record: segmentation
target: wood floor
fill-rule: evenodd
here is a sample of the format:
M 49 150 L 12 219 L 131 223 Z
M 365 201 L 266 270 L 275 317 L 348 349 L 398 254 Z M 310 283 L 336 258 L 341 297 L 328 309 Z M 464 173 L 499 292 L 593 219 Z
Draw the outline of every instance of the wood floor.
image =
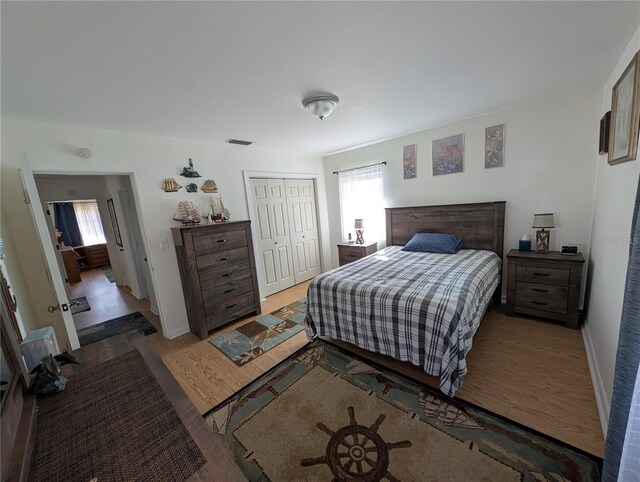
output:
M 462 388 L 457 394 L 460 398 L 598 456 L 603 454 L 603 438 L 581 333 L 558 325 L 525 318 L 505 316 L 500 309 L 486 314 L 474 339 L 474 345 L 468 358 L 469 370 Z M 207 341 L 199 340 L 195 335 L 187 334 L 172 340 L 164 339 L 158 332 L 148 337 L 163 360 L 200 412 L 204 413 L 268 370 L 308 342 L 303 331 L 243 367 L 238 367 Z M 428 376 L 419 368 L 349 346 L 350 349 L 429 385 L 438 386 L 437 378 Z M 269 297 L 262 305 L 263 315 L 305 297 L 308 282 Z M 250 317 L 211 333 L 215 337 L 254 318 Z

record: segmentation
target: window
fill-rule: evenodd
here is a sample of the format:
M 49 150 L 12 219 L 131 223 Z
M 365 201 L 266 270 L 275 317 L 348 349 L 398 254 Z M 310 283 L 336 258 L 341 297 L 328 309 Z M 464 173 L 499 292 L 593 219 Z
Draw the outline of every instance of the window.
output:
M 87 201 L 85 202 L 73 202 L 73 206 L 82 239 L 83 245 L 87 246 L 106 243 L 106 241 L 96 201 Z
M 339 184 L 342 230 L 342 239 L 346 241 L 350 232 L 355 241 L 355 232 L 354 225 L 355 219 L 360 218 L 364 220 L 364 238 L 366 242 L 385 240 L 385 223 L 384 200 L 382 173 L 382 165 L 376 165 L 345 171 L 339 173 Z

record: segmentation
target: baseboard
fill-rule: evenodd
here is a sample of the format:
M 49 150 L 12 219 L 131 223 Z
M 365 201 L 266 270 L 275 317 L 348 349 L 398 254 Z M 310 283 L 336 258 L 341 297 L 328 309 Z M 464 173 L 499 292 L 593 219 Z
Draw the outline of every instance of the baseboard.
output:
M 593 343 L 587 325 L 583 325 L 582 330 L 583 339 L 587 356 L 588 364 L 594 390 L 595 397 L 601 424 L 602 431 L 605 438 L 606 438 L 610 408 L 610 401 L 607 395 L 597 363 Z
M 149 310 L 154 314 L 157 316 L 159 316 L 159 311 L 157 307 L 152 305 L 150 305 Z
M 165 337 L 169 339 L 173 339 L 177 337 L 185 334 L 190 332 L 190 329 L 188 325 L 184 326 L 183 326 L 171 331 L 171 332 L 165 334 Z
M 506 304 L 507 302 L 507 298 L 505 294 L 504 293 L 501 297 L 501 302 L 502 304 Z

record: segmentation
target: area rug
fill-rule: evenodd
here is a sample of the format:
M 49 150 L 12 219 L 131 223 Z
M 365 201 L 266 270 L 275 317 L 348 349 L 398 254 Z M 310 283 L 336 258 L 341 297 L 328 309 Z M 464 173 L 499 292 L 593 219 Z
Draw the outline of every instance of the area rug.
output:
M 143 481 L 186 480 L 204 465 L 206 460 L 138 351 L 136 350 L 70 376 L 65 391 L 56 394 L 38 397 L 34 441 L 29 473 L 29 481 Z
M 157 331 L 153 325 L 139 312 L 136 312 L 82 329 L 77 330 L 80 346 L 85 346 L 103 339 L 138 330 L 146 336 L 147 336 Z
M 258 357 L 298 333 L 304 330 L 304 321 L 307 304 L 306 297 L 296 302 L 247 323 L 232 331 L 211 339 L 210 343 L 220 350 L 238 366 L 242 366 Z
M 207 422 L 233 453 L 236 462 L 250 481 L 296 481 L 428 481 L 575 482 L 600 480 L 601 460 L 461 401 L 450 399 L 434 389 L 418 384 L 383 367 L 375 366 L 352 354 L 321 340 L 315 340 L 205 416 Z
M 113 273 L 112 267 L 110 265 L 102 268 L 104 274 L 111 283 L 115 283 L 115 279 Z
M 69 304 L 72 315 L 91 310 L 90 304 L 85 296 L 80 297 L 69 300 Z

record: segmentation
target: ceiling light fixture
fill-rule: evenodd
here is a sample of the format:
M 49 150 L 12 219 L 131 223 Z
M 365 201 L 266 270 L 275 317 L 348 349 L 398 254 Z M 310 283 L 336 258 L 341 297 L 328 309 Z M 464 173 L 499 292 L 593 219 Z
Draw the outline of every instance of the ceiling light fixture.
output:
M 321 120 L 329 116 L 335 109 L 339 102 L 339 98 L 333 94 L 323 93 L 321 94 L 316 94 L 305 98 L 302 103 L 306 110 Z

